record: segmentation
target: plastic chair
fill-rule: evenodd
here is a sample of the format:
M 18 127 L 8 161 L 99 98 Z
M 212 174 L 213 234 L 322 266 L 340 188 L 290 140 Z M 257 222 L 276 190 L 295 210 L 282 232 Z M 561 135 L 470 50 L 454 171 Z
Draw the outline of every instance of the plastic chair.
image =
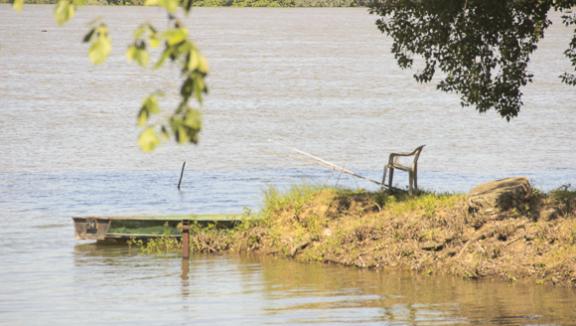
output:
M 382 182 L 382 188 L 384 188 L 386 184 L 387 171 L 389 176 L 388 184 L 388 188 L 392 190 L 392 184 L 394 172 L 395 168 L 402 171 L 408 172 L 409 176 L 409 194 L 411 195 L 418 190 L 417 181 L 417 165 L 418 159 L 425 145 L 421 145 L 411 152 L 407 153 L 392 153 L 390 154 L 388 163 L 384 167 Z M 414 156 L 411 166 L 402 164 L 399 160 L 400 157 L 410 157 Z

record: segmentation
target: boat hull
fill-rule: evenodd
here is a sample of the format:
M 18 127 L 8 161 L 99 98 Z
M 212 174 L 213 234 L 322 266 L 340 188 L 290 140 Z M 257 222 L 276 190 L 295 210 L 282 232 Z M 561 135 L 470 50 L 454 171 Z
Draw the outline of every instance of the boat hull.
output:
M 160 216 L 97 216 L 73 217 L 75 232 L 75 238 L 78 240 L 109 240 L 141 238 L 172 237 L 178 238 L 182 236 L 182 225 L 183 221 L 189 221 L 192 226 L 196 225 L 201 227 L 211 225 L 216 228 L 231 228 L 247 220 L 255 219 L 251 216 L 227 214 L 215 214 L 211 215 L 182 215 Z

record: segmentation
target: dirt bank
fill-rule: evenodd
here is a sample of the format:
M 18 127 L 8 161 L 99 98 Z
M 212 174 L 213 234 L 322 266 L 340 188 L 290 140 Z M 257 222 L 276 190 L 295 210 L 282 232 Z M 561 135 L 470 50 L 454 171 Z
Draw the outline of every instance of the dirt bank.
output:
M 514 281 L 524 279 L 534 282 L 576 287 L 576 192 L 564 188 L 548 194 L 531 191 L 522 207 L 509 207 L 493 219 L 484 219 L 479 224 L 477 214 L 471 212 L 465 195 L 423 193 L 414 197 L 398 194 L 378 193 L 311 187 L 296 187 L 284 195 L 272 190 L 267 193 L 261 222 L 242 225 L 233 230 L 197 229 L 192 237 L 192 250 L 204 252 L 219 252 L 224 251 L 251 252 L 289 257 L 303 262 L 316 261 L 368 268 L 391 269 L 407 269 L 427 274 L 450 274 L 472 279 L 491 277 Z

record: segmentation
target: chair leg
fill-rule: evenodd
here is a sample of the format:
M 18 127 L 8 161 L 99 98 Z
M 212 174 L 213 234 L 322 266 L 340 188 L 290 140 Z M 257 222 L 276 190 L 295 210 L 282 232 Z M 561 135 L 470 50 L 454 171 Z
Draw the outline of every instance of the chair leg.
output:
M 388 167 L 386 166 L 384 166 L 384 168 L 383 175 L 381 183 L 381 189 L 383 192 L 385 187 L 386 181 L 386 179 Z
M 415 191 L 418 192 L 417 174 L 417 171 L 414 171 L 414 175 L 413 179 L 414 187 Z
M 392 189 L 392 184 L 393 180 L 394 170 L 391 166 L 389 169 L 389 179 L 388 186 L 391 191 Z
M 411 172 L 407 173 L 409 174 L 409 195 L 413 195 L 413 182 L 414 178 L 413 177 L 413 173 Z

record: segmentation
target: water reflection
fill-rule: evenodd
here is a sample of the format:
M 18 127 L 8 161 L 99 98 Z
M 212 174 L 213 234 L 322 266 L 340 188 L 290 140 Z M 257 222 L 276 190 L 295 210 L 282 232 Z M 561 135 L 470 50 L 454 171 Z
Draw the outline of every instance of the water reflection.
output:
M 183 299 L 187 298 L 190 294 L 189 289 L 190 283 L 189 279 L 190 261 L 189 259 L 181 259 L 181 272 L 180 276 L 181 280 L 181 294 Z
M 100 285 L 115 293 L 115 301 L 133 300 L 135 295 L 145 295 L 137 303 L 140 309 L 150 309 L 154 305 L 161 305 L 164 310 L 162 316 L 167 320 L 182 318 L 192 321 L 211 321 L 218 323 L 321 324 L 352 323 L 398 325 L 424 325 L 497 324 L 501 325 L 524 324 L 569 324 L 576 319 L 573 303 L 576 298 L 576 290 L 544 287 L 531 284 L 518 284 L 494 282 L 476 282 L 437 276 L 419 276 L 404 272 L 392 272 L 364 270 L 339 266 L 315 264 L 304 264 L 271 257 L 241 256 L 232 255 L 216 256 L 193 255 L 190 260 L 183 260 L 177 255 L 162 257 L 138 255 L 124 247 L 89 244 L 75 246 L 75 262 L 78 270 L 77 283 L 89 281 L 90 287 Z M 110 294 L 101 290 L 98 299 L 105 300 Z
M 211 61 L 213 91 L 206 103 L 206 129 L 199 147 L 166 146 L 153 156 L 139 153 L 131 128 L 139 99 L 158 86 L 158 81 L 133 65 L 126 65 L 122 51 L 116 51 L 102 70 L 88 64 L 81 40 L 86 25 L 96 16 L 104 16 L 113 31 L 116 46 L 130 42 L 133 28 L 145 19 L 154 22 L 158 17 L 155 7 L 85 7 L 66 28 L 53 28 L 52 6 L 31 6 L 18 15 L 4 6 L 0 12 L 0 40 L 26 40 L 22 42 L 2 42 L 0 100 L 4 119 L 0 120 L 0 133 L 5 136 L 0 144 L 0 281 L 0 324 L 95 324 L 108 319 L 120 324 L 276 324 L 336 321 L 394 324 L 416 319 L 419 324 L 431 324 L 435 317 L 453 323 L 479 320 L 478 324 L 521 323 L 531 315 L 542 316 L 537 322 L 569 323 L 575 319 L 569 302 L 576 300 L 573 293 L 534 287 L 497 286 L 432 279 L 421 280 L 363 271 L 296 264 L 289 262 L 231 257 L 193 256 L 186 278 L 179 255 L 160 257 L 139 255 L 125 247 L 75 246 L 70 215 L 238 212 L 244 206 L 257 209 L 267 185 L 284 187 L 301 182 L 369 186 L 325 170 L 264 151 L 284 152 L 286 148 L 270 148 L 270 139 L 304 150 L 373 178 L 379 178 L 387 153 L 426 143 L 428 149 L 422 156 L 422 187 L 442 191 L 465 191 L 478 182 L 516 174 L 528 175 L 538 186 L 548 189 L 576 179 L 573 144 L 575 94 L 571 88 L 557 86 L 557 75 L 564 70 L 562 52 L 569 40 L 556 15 L 539 50 L 531 57 L 531 69 L 539 78 L 525 91 L 525 111 L 510 125 L 498 117 L 460 110 L 457 97 L 417 84 L 394 63 L 387 44 L 364 9 L 267 9 L 199 8 L 188 23 Z M 195 163 L 187 167 L 182 193 L 175 189 L 182 160 Z M 48 33 L 33 33 L 46 27 Z
M 364 321 L 408 322 L 412 324 L 422 322 L 440 322 L 449 324 L 472 323 L 507 324 L 530 323 L 536 321 L 540 323 L 569 323 L 576 319 L 576 311 L 572 308 L 576 292 L 570 289 L 559 289 L 533 285 L 492 282 L 475 282 L 445 277 L 421 277 L 405 273 L 394 273 L 360 270 L 336 266 L 312 265 L 304 265 L 277 259 L 265 258 L 260 260 L 263 266 L 262 271 L 267 286 L 265 293 L 274 304 L 266 310 L 271 314 L 280 314 L 300 322 L 315 322 L 320 320 L 327 323 L 343 322 L 358 314 L 362 315 Z

